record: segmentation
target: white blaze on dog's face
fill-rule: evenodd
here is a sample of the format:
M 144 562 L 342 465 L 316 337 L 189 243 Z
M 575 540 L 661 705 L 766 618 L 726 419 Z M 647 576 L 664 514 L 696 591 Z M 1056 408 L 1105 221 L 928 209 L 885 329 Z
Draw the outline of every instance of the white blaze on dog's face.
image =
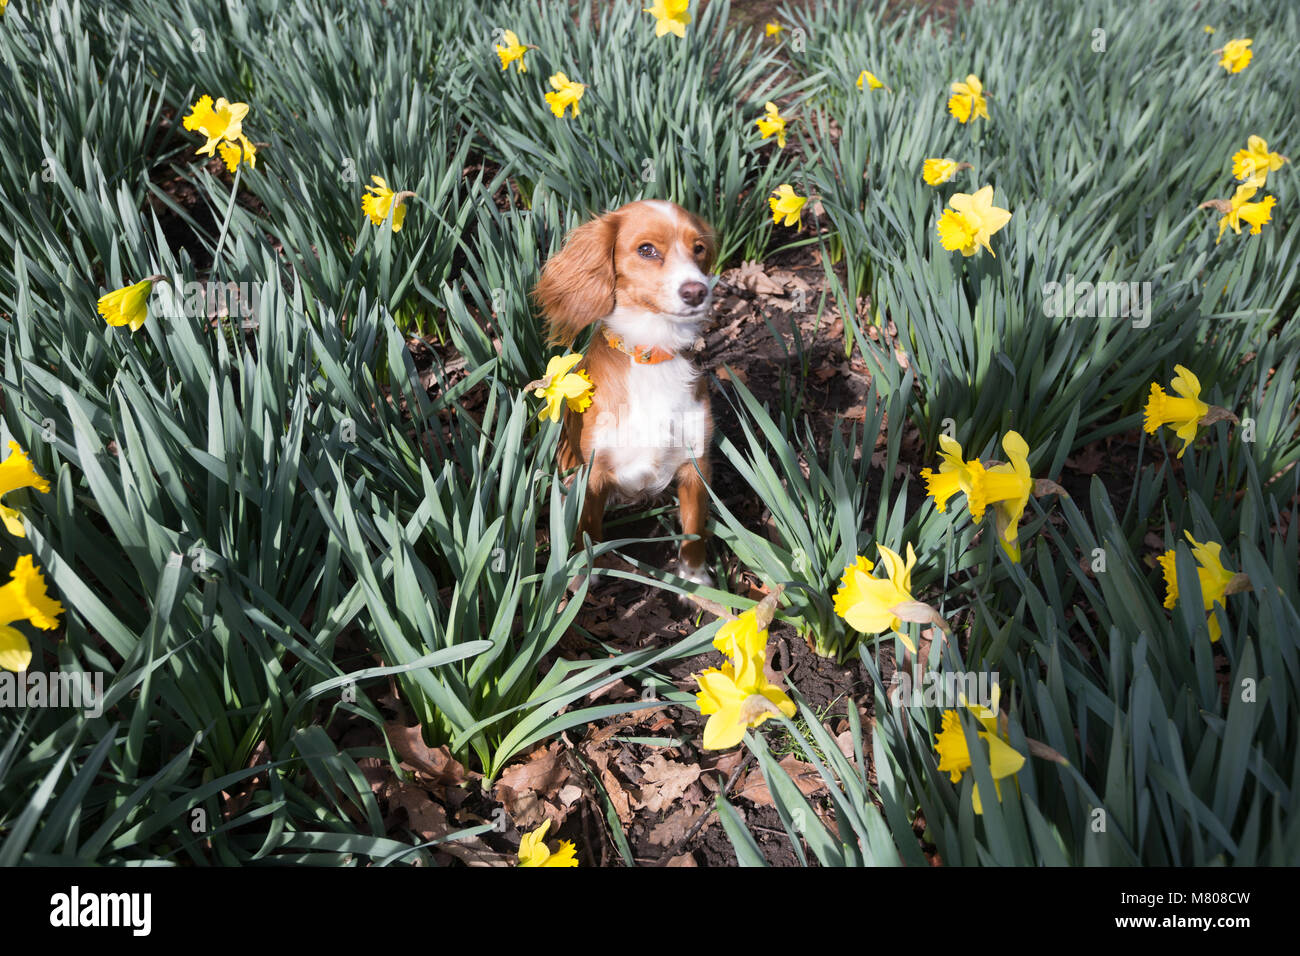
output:
M 648 199 L 621 208 L 613 251 L 616 305 L 608 325 L 639 343 L 679 349 L 691 343 L 710 310 L 712 283 L 708 274 L 715 252 L 715 243 L 702 221 L 673 203 Z

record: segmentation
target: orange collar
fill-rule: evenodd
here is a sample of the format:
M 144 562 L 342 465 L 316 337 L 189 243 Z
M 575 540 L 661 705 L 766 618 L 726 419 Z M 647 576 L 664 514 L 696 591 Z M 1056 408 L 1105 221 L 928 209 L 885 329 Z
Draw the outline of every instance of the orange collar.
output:
M 675 353 L 656 346 L 652 347 L 637 345 L 630 347 L 626 345 L 621 337 L 606 327 L 601 327 L 606 341 L 611 347 L 628 355 L 634 361 L 639 364 L 657 364 L 677 357 Z

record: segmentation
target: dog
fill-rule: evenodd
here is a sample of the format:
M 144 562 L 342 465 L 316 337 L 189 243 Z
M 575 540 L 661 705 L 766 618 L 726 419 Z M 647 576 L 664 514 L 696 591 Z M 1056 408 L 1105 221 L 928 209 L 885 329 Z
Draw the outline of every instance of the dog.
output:
M 570 346 L 585 327 L 598 325 L 580 368 L 595 384 L 591 405 L 581 414 L 566 412 L 558 454 L 559 466 L 567 469 L 591 462 L 577 537 L 580 546 L 584 533 L 599 542 L 606 503 L 643 501 L 661 494 L 675 480 L 683 533 L 696 537 L 680 544 L 678 574 L 694 583 L 712 585 L 707 563 L 708 482 L 712 479 L 709 457 L 713 427 L 707 380 L 687 355 L 710 312 L 716 244 L 711 228 L 695 215 L 668 201 L 640 200 L 603 214 L 568 233 L 560 250 L 546 261 L 532 294 L 546 322 L 549 344 Z

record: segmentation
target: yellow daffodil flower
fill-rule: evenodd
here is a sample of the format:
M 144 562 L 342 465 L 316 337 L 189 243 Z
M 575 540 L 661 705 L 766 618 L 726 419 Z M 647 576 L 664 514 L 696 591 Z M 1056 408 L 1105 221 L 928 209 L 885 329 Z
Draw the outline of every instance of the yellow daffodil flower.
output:
M 504 45 L 498 43 L 494 48 L 500 59 L 502 71 L 506 71 L 512 63 L 518 63 L 517 69 L 519 73 L 526 72 L 527 68 L 524 58 L 527 51 L 532 47 L 522 44 L 514 31 L 506 30 L 503 33 Z
M 1265 185 L 1268 173 L 1280 170 L 1283 164 L 1289 161 L 1286 157 L 1268 150 L 1267 142 L 1258 136 L 1253 135 L 1248 138 L 1248 148 L 1237 152 L 1233 157 L 1233 176 L 1251 186 L 1261 187 Z
M 951 90 L 954 95 L 948 100 L 948 111 L 964 125 L 974 116 L 989 119 L 987 104 L 981 82 L 975 74 L 969 74 L 964 82 L 958 81 L 951 84 Z
M 241 160 L 246 161 L 251 169 L 256 169 L 256 150 L 253 144 L 241 133 L 236 142 L 224 141 L 219 144 L 217 149 L 228 170 L 233 173 Z
M 783 25 L 777 22 L 768 22 L 765 26 L 765 33 L 767 37 L 778 37 L 784 28 Z
M 915 644 L 903 627 L 903 621 L 894 610 L 899 604 L 916 601 L 911 594 L 911 574 L 917 560 L 913 546 L 908 543 L 906 563 L 897 553 L 882 545 L 877 545 L 887 573 L 886 577 L 878 578 L 871 575 L 874 565 L 868 558 L 859 555 L 855 563 L 846 568 L 834 598 L 834 609 L 851 627 L 865 634 L 877 634 L 887 630 L 893 630 L 912 654 L 916 653 Z
M 713 646 L 737 663 L 749 659 L 756 659 L 760 664 L 765 661 L 765 651 L 768 640 L 767 628 L 760 628 L 757 613 L 757 606 L 724 623 L 715 636 Z
M 1216 542 L 1201 543 L 1196 541 L 1188 531 L 1184 534 L 1192 546 L 1192 552 L 1198 565 L 1196 570 L 1202 596 L 1203 609 L 1209 614 L 1208 623 L 1211 642 L 1217 642 L 1221 637 L 1221 626 L 1212 609 L 1216 601 L 1226 607 L 1226 595 L 1236 575 L 1224 567 L 1220 557 L 1222 545 Z M 1175 552 L 1172 548 L 1157 558 L 1163 572 L 1167 591 L 1164 605 L 1165 609 L 1174 609 L 1179 598 Z
M 365 187 L 369 195 L 362 196 L 362 210 L 374 225 L 381 226 L 392 211 L 392 230 L 395 234 L 401 230 L 406 212 L 406 207 L 402 198 L 415 194 L 408 192 L 398 193 L 389 188 L 385 179 L 376 175 L 371 176 L 374 185 Z
M 110 326 L 117 326 L 129 325 L 133 332 L 138 330 L 146 321 L 148 300 L 154 283 L 164 277 L 154 276 L 129 286 L 109 292 L 98 299 L 97 310 Z
M 567 107 L 572 105 L 572 116 L 576 118 L 580 113 L 578 104 L 585 91 L 586 85 L 570 81 L 564 73 L 558 72 L 548 79 L 555 92 L 545 93 L 545 99 L 556 118 L 563 118 Z
M 539 828 L 523 836 L 518 851 L 519 867 L 575 867 L 579 865 L 574 844 L 570 841 L 560 841 L 560 848 L 555 853 L 551 852 L 543 840 L 551 822 L 548 818 Z
M 1203 29 L 1206 34 L 1212 34 L 1216 32 L 1216 27 L 1208 25 L 1203 28 Z
M 30 644 L 25 636 L 10 625 L 21 620 L 43 630 L 52 630 L 58 626 L 57 617 L 65 611 L 61 604 L 48 596 L 43 575 L 35 566 L 31 556 L 25 555 L 18 558 L 9 582 L 0 588 L 0 669 L 18 672 L 26 670 L 31 663 L 32 655 Z
M 769 205 L 772 211 L 774 223 L 782 223 L 786 226 L 801 226 L 801 211 L 807 201 L 807 197 L 798 197 L 789 184 L 781 184 L 774 192 L 773 196 L 769 198 Z
M 1015 774 L 1023 767 L 1026 758 L 1012 747 L 1000 733 L 998 704 L 999 688 L 994 685 L 992 708 L 966 704 L 982 727 L 977 736 L 989 744 L 989 764 L 998 800 L 1000 801 L 1000 780 Z M 946 710 L 942 716 L 941 730 L 936 739 L 934 747 L 939 757 L 938 770 L 949 773 L 951 783 L 959 783 L 963 773 L 971 768 L 972 763 L 958 711 Z M 972 803 L 976 814 L 982 815 L 982 806 L 977 783 L 972 792 Z
M 1175 365 L 1176 374 L 1171 384 L 1172 390 L 1182 397 L 1175 398 L 1168 395 L 1158 383 L 1152 383 L 1148 400 L 1144 412 L 1144 432 L 1153 433 L 1163 425 L 1177 425 L 1175 434 L 1185 442 L 1177 454 L 1180 459 L 1195 437 L 1198 424 L 1210 411 L 1210 406 L 1200 399 L 1200 385 L 1198 377 L 1182 365 Z
M 534 397 L 545 399 L 545 405 L 537 417 L 541 420 L 558 421 L 565 405 L 572 411 L 580 413 L 591 405 L 594 384 L 585 371 L 570 371 L 584 358 L 579 352 L 553 357 L 549 360 L 544 379 L 529 384 L 528 388 L 535 388 Z
M 859 75 L 855 84 L 858 89 L 864 89 L 864 83 L 866 88 L 871 90 L 885 88 L 885 84 L 869 71 L 864 69 Z
M 937 186 L 952 180 L 959 170 L 972 168 L 970 164 L 945 158 L 929 158 L 924 160 L 923 167 L 923 181 L 929 185 Z
M 33 488 L 42 493 L 49 493 L 49 481 L 38 474 L 35 470 L 28 456 L 15 440 L 8 443 L 10 454 L 0 464 L 0 498 L 12 491 L 28 487 Z M 17 537 L 25 537 L 25 529 L 23 525 L 21 513 L 16 509 L 0 503 L 0 517 L 9 533 Z
M 974 520 L 979 521 L 990 504 L 995 506 L 996 522 L 1000 540 L 1009 557 L 1017 563 L 1020 559 L 1020 549 L 1018 541 L 1018 526 L 1030 496 L 1034 493 L 1035 485 L 1028 463 L 1029 448 L 1023 437 L 1014 431 L 1008 431 L 1001 442 L 1010 462 L 987 468 L 977 462 L 970 465 L 968 506 Z
M 991 236 L 1006 225 L 1012 216 L 1009 211 L 993 206 L 993 187 L 985 185 L 973 195 L 956 193 L 948 201 L 952 208 L 944 212 L 936 226 L 942 247 L 950 251 L 960 251 L 965 256 L 974 255 L 980 246 L 996 257 L 989 243 Z
M 643 12 L 651 13 L 656 19 L 656 29 L 655 34 L 657 38 L 662 37 L 670 32 L 680 38 L 685 38 L 685 25 L 691 22 L 692 17 L 688 10 L 690 0 L 656 0 L 652 7 L 643 9 Z
M 1271 221 L 1271 212 L 1276 203 L 1275 197 L 1268 196 L 1258 203 L 1248 202 L 1256 193 L 1258 188 L 1253 179 L 1238 186 L 1231 200 L 1219 199 L 1211 199 L 1200 204 L 1198 208 L 1212 208 L 1221 213 L 1223 217 L 1220 221 L 1216 246 L 1220 242 L 1226 229 L 1231 226 L 1235 234 L 1240 234 L 1242 221 L 1251 225 L 1250 235 L 1260 234 L 1263 225 Z
M 708 716 L 702 743 L 704 749 L 715 750 L 729 749 L 742 741 L 745 729 L 760 726 L 766 719 L 779 713 L 792 718 L 796 711 L 794 703 L 779 686 L 767 681 L 760 658 L 744 657 L 737 664 L 729 660 L 719 668 L 710 668 L 694 676 L 701 690 L 697 694 L 697 701 L 701 714 Z
M 922 469 L 921 476 L 926 483 L 927 495 L 934 498 L 937 512 L 945 512 L 948 499 L 960 492 L 969 494 L 971 489 L 971 468 L 983 468 L 978 460 L 964 461 L 961 444 L 945 434 L 939 434 L 941 464 L 937 473 L 929 468 Z
M 755 124 L 758 126 L 763 139 L 776 135 L 779 148 L 784 148 L 786 141 L 786 119 L 780 115 L 777 105 L 772 101 L 765 103 L 766 116 L 755 120 Z
M 1213 51 L 1222 54 L 1219 65 L 1232 74 L 1238 73 L 1245 69 L 1252 57 L 1252 53 L 1249 48 L 1252 42 L 1250 38 L 1240 38 L 1229 41 L 1221 50 Z
M 222 140 L 238 141 L 242 135 L 242 121 L 250 110 L 247 103 L 231 103 L 223 97 L 216 100 L 215 106 L 210 96 L 204 95 L 191 107 L 191 111 L 183 120 L 184 129 L 203 133 L 207 138 L 205 144 L 197 150 L 198 154 L 211 155 Z

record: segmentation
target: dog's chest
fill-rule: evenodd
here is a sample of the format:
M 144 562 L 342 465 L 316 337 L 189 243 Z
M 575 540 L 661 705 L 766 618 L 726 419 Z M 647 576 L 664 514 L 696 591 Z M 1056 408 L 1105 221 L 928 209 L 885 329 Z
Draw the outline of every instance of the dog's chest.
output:
M 598 419 L 593 444 L 621 495 L 631 497 L 657 494 L 667 488 L 681 465 L 706 454 L 709 423 L 707 401 L 696 398 L 698 371 L 685 358 L 679 358 L 653 365 L 630 364 L 627 377 L 626 401 L 615 408 L 604 410 Z

